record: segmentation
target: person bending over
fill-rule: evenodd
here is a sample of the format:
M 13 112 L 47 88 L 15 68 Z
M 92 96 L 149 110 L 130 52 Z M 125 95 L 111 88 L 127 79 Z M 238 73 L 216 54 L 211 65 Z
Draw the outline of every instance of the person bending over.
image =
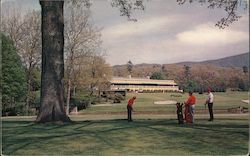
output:
M 133 97 L 132 98 L 128 100 L 127 108 L 128 116 L 128 122 L 132 122 L 133 121 L 132 118 L 133 105 L 135 101 L 136 97 L 135 96 Z

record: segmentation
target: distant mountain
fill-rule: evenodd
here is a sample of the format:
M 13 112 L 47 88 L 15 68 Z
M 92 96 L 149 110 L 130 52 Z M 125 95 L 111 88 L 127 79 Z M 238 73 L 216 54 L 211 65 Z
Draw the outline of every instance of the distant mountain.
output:
M 249 66 L 249 53 L 245 53 L 241 54 L 233 56 L 222 58 L 214 60 L 210 60 L 199 62 L 184 62 L 176 63 L 180 65 L 185 65 L 202 64 L 209 64 L 222 67 L 240 67 L 240 68 L 244 66 Z
M 232 69 L 235 74 L 236 71 L 242 74 L 242 67 L 245 66 L 249 66 L 249 53 L 246 53 L 238 55 L 217 59 L 215 60 L 210 60 L 199 62 L 184 62 L 169 64 L 148 64 L 144 63 L 140 64 L 135 64 L 133 67 L 133 74 L 131 74 L 135 77 L 145 77 L 151 75 L 152 75 L 153 72 L 157 72 L 166 70 L 168 74 L 168 78 L 172 79 L 176 79 L 176 74 L 183 72 L 183 65 L 187 65 L 191 66 L 192 70 L 192 71 L 196 71 L 199 72 L 204 70 L 215 71 L 221 71 L 218 73 L 229 73 L 233 71 L 231 71 Z M 112 67 L 113 69 L 113 75 L 116 76 L 127 76 L 129 75 L 126 64 L 122 65 L 116 65 Z M 234 67 L 234 70 L 231 68 Z
M 190 77 L 194 85 L 200 87 L 205 86 L 205 88 L 210 87 L 214 89 L 223 88 L 235 88 L 242 86 L 243 90 L 244 88 L 248 88 L 249 80 L 249 74 L 243 70 L 242 66 L 247 66 L 249 63 L 249 53 L 246 53 L 238 55 L 223 58 L 214 60 L 210 60 L 201 62 L 185 62 L 169 64 L 136 64 L 133 66 L 132 73 L 129 72 L 126 64 L 113 66 L 113 76 L 125 77 L 129 77 L 131 76 L 135 78 L 137 77 L 141 78 L 145 78 L 150 77 L 156 72 L 161 73 L 163 77 L 168 80 L 174 80 L 178 85 L 183 87 L 187 84 L 186 81 L 187 79 L 184 65 L 188 65 L 190 68 L 190 73 L 191 73 Z

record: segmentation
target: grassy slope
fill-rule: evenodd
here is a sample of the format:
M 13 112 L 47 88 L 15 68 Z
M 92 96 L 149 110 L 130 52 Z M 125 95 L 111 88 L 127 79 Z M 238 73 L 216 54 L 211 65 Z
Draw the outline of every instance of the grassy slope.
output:
M 223 118 L 218 119 L 212 123 L 202 119 L 198 119 L 195 125 L 180 125 L 176 124 L 176 120 L 167 119 L 143 120 L 137 120 L 133 123 L 129 123 L 125 120 L 81 121 L 77 121 L 71 124 L 61 126 L 49 124 L 34 124 L 29 121 L 19 121 L 15 120 L 3 121 L 3 154 L 10 155 L 83 155 L 156 155 L 230 155 L 242 155 L 248 153 L 248 121 L 246 117 L 237 119 Z

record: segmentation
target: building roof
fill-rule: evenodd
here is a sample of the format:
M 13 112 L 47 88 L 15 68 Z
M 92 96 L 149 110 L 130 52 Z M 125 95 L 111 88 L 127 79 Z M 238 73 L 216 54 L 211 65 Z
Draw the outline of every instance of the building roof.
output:
M 168 85 L 166 84 L 171 85 L 178 85 L 173 81 L 175 80 L 157 80 L 145 78 L 137 78 L 121 77 L 113 77 L 110 82 L 112 83 L 127 84 L 155 84 Z

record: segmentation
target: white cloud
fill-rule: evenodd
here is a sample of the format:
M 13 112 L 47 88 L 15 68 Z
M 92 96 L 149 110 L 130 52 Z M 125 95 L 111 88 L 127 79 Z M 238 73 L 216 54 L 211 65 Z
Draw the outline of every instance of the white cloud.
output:
M 123 42 L 122 46 L 117 45 L 112 47 L 108 57 L 108 62 L 111 62 L 111 64 L 125 64 L 129 60 L 136 64 L 139 63 L 172 63 L 184 61 L 201 61 L 220 58 L 233 55 L 240 53 L 246 52 L 247 47 L 246 43 L 247 41 L 242 42 L 235 44 L 222 44 L 215 43 L 214 46 L 206 45 L 201 45 L 187 44 L 175 39 L 170 39 L 166 35 L 165 38 L 161 38 L 161 40 L 157 40 L 151 41 L 150 40 L 146 41 L 139 45 L 138 42 Z
M 208 23 L 207 24 L 203 24 L 198 26 L 193 30 L 182 32 L 176 35 L 177 40 L 183 43 L 193 45 L 211 46 L 215 45 L 224 44 L 231 44 L 238 43 L 244 41 L 249 40 L 249 37 L 247 33 L 242 31 L 233 30 L 227 29 L 220 29 L 214 26 L 214 24 Z
M 113 65 L 118 64 L 124 64 L 130 59 L 134 64 L 141 63 L 172 63 L 184 61 L 200 61 L 219 58 L 234 55 L 248 51 L 248 43 L 249 39 L 248 34 L 249 31 L 248 26 L 248 17 L 243 16 L 239 21 L 234 23 L 227 28 L 222 30 L 214 26 L 216 22 L 216 19 L 220 19 L 220 14 L 212 16 L 211 15 L 208 10 L 207 12 L 203 11 L 198 14 L 193 14 L 180 10 L 171 14 L 167 11 L 160 10 L 158 5 L 154 11 L 149 12 L 152 14 L 140 19 L 136 22 L 123 21 L 123 23 L 112 25 L 106 25 L 102 31 L 104 44 L 108 52 L 107 61 Z M 199 15 L 204 14 L 203 16 Z
M 141 35 L 145 35 L 162 31 L 162 29 L 166 29 L 176 20 L 178 20 L 178 18 L 174 17 L 168 17 L 164 16 L 162 17 L 157 17 L 146 19 L 143 20 L 143 19 L 136 22 L 127 21 L 124 23 L 116 25 L 106 28 L 104 28 L 102 32 L 104 37 L 106 37 L 110 40 L 111 39 L 120 39 L 124 38 L 135 37 Z

